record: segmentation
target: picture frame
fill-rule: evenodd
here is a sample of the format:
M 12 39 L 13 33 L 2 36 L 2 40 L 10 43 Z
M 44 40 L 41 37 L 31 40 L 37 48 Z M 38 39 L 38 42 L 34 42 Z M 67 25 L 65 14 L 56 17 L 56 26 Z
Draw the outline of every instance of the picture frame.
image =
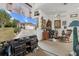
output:
M 46 29 L 48 30 L 52 29 L 52 22 L 49 18 L 46 24 Z
M 58 28 L 57 29 L 61 28 L 61 20 L 55 20 L 54 23 L 54 28 Z
M 40 16 L 39 11 L 35 11 L 34 14 L 34 16 L 39 16 L 39 14 Z
M 42 16 L 41 18 L 41 29 L 45 29 L 46 27 L 46 21 Z

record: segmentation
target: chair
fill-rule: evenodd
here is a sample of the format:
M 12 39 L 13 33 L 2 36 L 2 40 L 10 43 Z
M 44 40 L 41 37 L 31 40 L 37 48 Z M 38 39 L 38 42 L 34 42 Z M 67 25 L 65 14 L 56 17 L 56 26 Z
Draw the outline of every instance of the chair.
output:
M 66 31 L 66 37 L 67 37 L 66 41 L 69 42 L 70 40 L 70 38 L 72 31 L 73 30 L 69 29 Z

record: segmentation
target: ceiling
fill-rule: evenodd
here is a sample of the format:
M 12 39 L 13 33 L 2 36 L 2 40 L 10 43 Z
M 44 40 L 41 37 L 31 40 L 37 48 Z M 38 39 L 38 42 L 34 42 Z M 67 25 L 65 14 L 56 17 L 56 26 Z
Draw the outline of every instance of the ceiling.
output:
M 42 11 L 47 15 L 52 15 L 59 14 L 70 13 L 74 13 L 72 12 L 78 13 L 79 11 L 79 3 L 38 3 L 34 5 L 36 9 L 40 9 Z

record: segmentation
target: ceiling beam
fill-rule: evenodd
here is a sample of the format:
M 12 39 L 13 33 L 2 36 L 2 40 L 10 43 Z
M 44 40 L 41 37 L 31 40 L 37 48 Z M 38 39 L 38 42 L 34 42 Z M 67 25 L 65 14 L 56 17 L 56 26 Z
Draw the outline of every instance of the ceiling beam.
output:
M 32 8 L 32 7 L 33 6 L 28 3 L 24 3 L 27 5 Z

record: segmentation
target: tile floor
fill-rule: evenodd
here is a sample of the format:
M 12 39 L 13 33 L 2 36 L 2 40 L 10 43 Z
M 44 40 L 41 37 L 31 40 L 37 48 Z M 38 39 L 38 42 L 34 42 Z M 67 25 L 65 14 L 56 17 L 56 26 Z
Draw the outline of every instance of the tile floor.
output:
M 55 41 L 43 40 L 45 41 L 39 41 L 39 44 L 40 48 L 51 53 L 52 54 L 54 54 L 60 56 L 68 56 L 69 54 L 72 50 L 72 43 L 66 43 L 57 41 L 53 42 Z
M 43 41 L 39 41 L 39 47 L 35 52 L 27 54 L 27 56 L 68 56 L 69 54 L 72 50 L 72 48 L 71 43 L 65 43 L 57 41 L 53 42 L 55 41 L 45 40 L 41 40 Z

